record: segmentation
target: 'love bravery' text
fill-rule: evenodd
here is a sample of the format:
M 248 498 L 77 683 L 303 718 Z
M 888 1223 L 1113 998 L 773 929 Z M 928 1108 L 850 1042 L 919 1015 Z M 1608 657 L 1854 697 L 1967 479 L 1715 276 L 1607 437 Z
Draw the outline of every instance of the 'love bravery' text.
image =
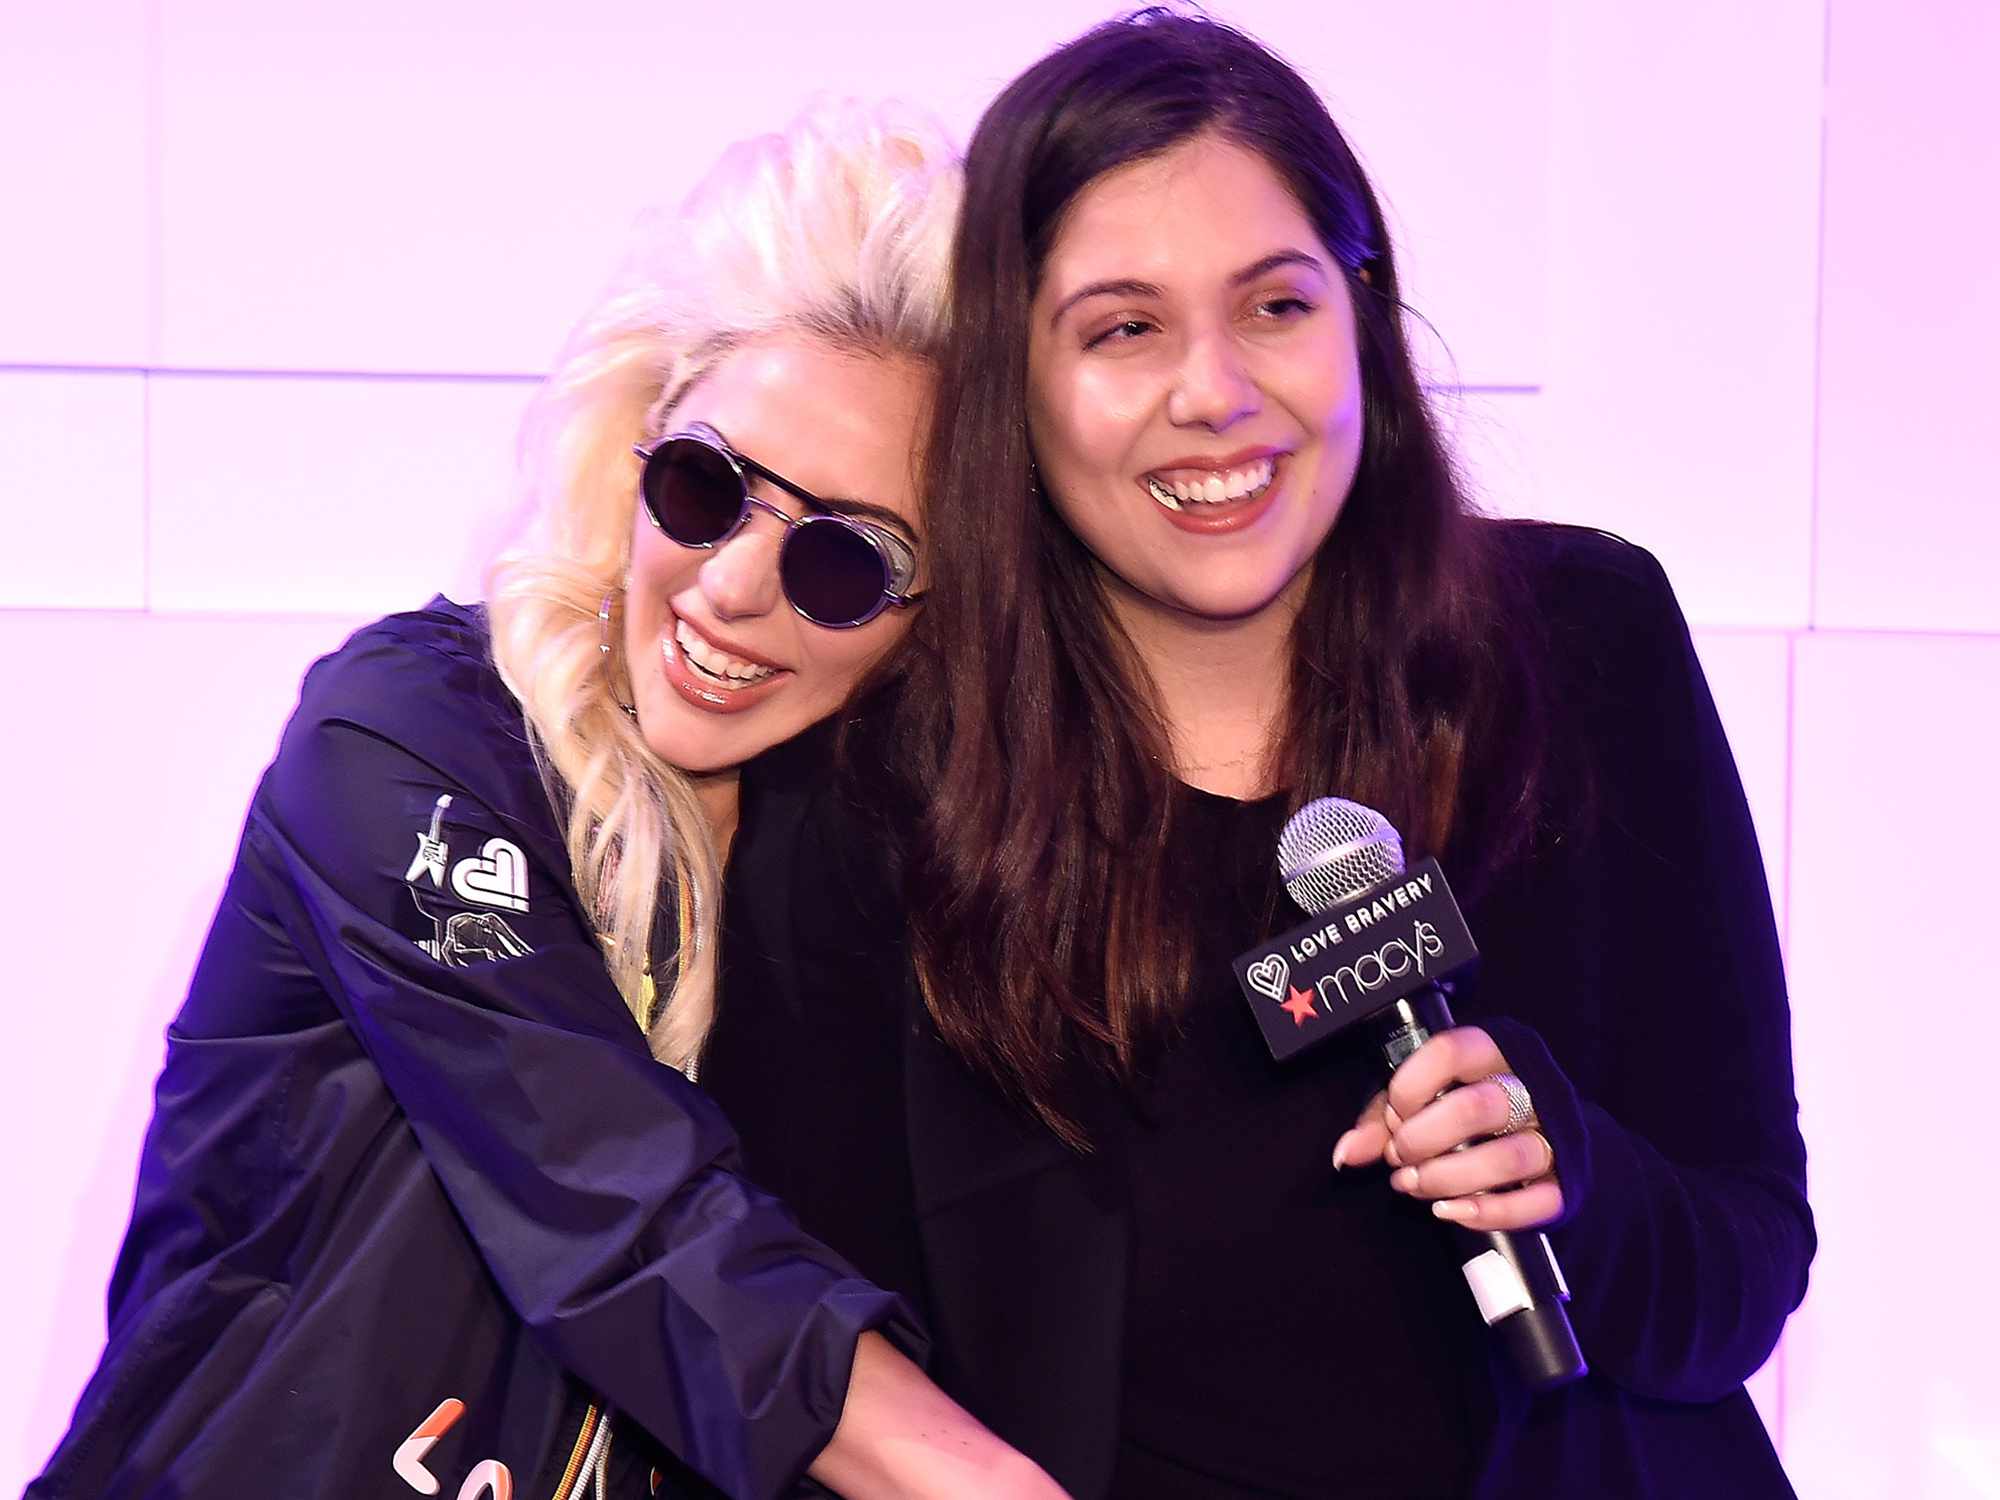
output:
M 1345 940 L 1342 934 L 1357 935 L 1378 923 L 1385 922 L 1399 909 L 1405 910 L 1433 893 L 1435 873 L 1429 870 L 1369 893 L 1365 905 L 1344 908 L 1317 928 L 1295 937 L 1288 944 L 1292 964 L 1303 964 Z

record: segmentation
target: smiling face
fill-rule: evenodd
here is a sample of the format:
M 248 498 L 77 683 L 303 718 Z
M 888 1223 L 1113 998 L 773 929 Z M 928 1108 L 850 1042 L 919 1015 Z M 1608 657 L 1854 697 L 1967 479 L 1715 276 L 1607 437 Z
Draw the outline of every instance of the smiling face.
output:
M 1036 462 L 1053 504 L 1096 559 L 1119 613 L 1166 611 L 1185 619 L 1237 621 L 1302 600 L 1310 561 L 1336 521 L 1358 466 L 1364 427 L 1353 312 L 1342 273 L 1300 205 L 1263 157 L 1216 135 L 1200 135 L 1158 156 L 1107 173 L 1075 196 L 1048 257 L 1031 312 L 1028 411 Z
M 645 741 L 665 762 L 696 773 L 728 771 L 833 713 L 908 627 L 912 610 L 891 607 L 855 629 L 830 629 L 802 619 L 787 602 L 777 574 L 783 523 L 758 510 L 736 534 L 712 549 L 683 547 L 658 531 L 642 504 L 635 517 L 623 636 L 634 704 Z M 845 512 L 850 508 L 915 544 L 919 424 L 933 376 L 926 366 L 905 357 L 848 354 L 802 335 L 764 339 L 730 354 L 683 395 L 668 419 L 673 432 L 706 423 L 739 452 Z M 752 474 L 750 492 L 794 517 L 805 513 L 803 502 Z

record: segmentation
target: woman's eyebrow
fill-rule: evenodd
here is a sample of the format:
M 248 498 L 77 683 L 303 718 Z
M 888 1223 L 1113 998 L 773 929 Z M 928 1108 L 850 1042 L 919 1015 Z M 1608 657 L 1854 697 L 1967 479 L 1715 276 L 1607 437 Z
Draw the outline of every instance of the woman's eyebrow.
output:
M 1050 317 L 1050 327 L 1054 327 L 1067 312 L 1078 303 L 1093 297 L 1107 295 L 1143 297 L 1157 297 L 1163 294 L 1159 285 L 1134 279 L 1115 279 L 1089 283 L 1071 294 L 1058 305 Z
M 1049 320 L 1052 329 L 1070 309 L 1082 301 L 1099 296 L 1159 297 L 1164 294 L 1158 284 L 1130 278 L 1120 278 L 1091 282 L 1073 292 L 1056 307 Z M 1241 286 L 1257 279 L 1282 266 L 1295 265 L 1326 275 L 1325 265 L 1320 258 L 1302 250 L 1288 248 L 1276 251 L 1232 274 L 1229 279 L 1230 286 Z
M 1257 279 L 1283 266 L 1292 265 L 1303 267 L 1324 276 L 1327 270 L 1320 258 L 1304 251 L 1288 248 L 1271 253 L 1232 275 L 1229 282 L 1233 286 L 1241 286 Z
M 914 546 L 917 541 L 916 532 L 906 519 L 890 508 L 869 502 L 842 497 L 817 497 L 826 510 L 841 515 L 869 521 L 895 531 Z

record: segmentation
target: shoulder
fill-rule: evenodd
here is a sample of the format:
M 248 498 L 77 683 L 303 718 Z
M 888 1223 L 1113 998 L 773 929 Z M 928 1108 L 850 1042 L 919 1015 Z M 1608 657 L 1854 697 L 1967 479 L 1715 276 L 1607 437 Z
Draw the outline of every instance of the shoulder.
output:
M 1615 534 L 1598 529 L 1550 522 L 1505 521 L 1488 523 L 1493 548 L 1503 567 L 1533 602 L 1546 611 L 1623 615 L 1655 613 L 1663 602 L 1672 603 L 1672 591 L 1661 564 L 1648 550 Z
M 485 952 L 535 952 L 588 934 L 588 918 L 575 894 L 561 822 L 524 716 L 490 658 L 484 611 L 438 598 L 422 609 L 370 623 L 310 669 L 273 760 L 252 800 L 245 840 L 274 880 L 351 923 L 360 915 L 436 951 L 469 916 L 478 918 Z
M 461 605 L 439 596 L 421 609 L 392 615 L 360 628 L 340 647 L 309 668 L 301 690 L 300 711 L 303 716 L 346 720 L 374 730 L 422 734 L 427 726 L 462 722 L 467 710 L 489 712 L 513 703 L 492 662 L 484 607 Z
M 524 815 L 539 823 L 547 819 L 541 775 L 522 710 L 493 663 L 484 607 L 459 604 L 439 596 L 420 609 L 387 617 L 360 628 L 340 648 L 315 663 L 304 676 L 298 707 L 285 731 L 271 773 L 277 784 L 343 785 L 351 763 L 361 756 L 379 768 L 387 751 L 399 762 L 425 767 L 440 782 L 468 793 L 497 813 Z
M 1487 523 L 1510 627 L 1539 638 L 1557 691 L 1633 671 L 1649 678 L 1693 659 L 1688 629 L 1663 567 L 1648 550 L 1607 531 L 1554 523 L 1509 521 Z

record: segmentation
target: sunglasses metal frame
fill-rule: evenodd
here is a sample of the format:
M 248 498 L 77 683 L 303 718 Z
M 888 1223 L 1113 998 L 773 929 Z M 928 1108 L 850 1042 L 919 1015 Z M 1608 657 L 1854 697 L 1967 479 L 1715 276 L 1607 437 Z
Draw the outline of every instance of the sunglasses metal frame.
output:
M 880 525 L 838 513 L 830 503 L 765 466 L 733 449 L 716 429 L 697 422 L 686 429 L 665 434 L 650 446 L 634 445 L 632 452 L 642 460 L 639 503 L 656 530 L 677 545 L 701 551 L 718 548 L 739 533 L 757 510 L 773 516 L 784 526 L 779 577 L 780 588 L 793 611 L 810 623 L 829 629 L 852 629 L 868 623 L 888 607 L 903 608 L 921 600 L 924 592 L 907 588 L 916 571 L 916 553 L 904 539 Z M 835 622 L 818 619 L 801 607 L 783 581 L 782 551 L 803 527 L 822 523 L 837 524 L 855 533 L 874 548 L 883 565 L 884 582 L 875 603 L 856 620 Z M 672 442 L 693 442 L 721 456 L 735 475 L 742 493 L 738 516 L 722 534 L 709 542 L 689 542 L 675 536 L 664 524 L 648 499 L 644 472 L 656 454 Z M 812 508 L 813 513 L 798 518 L 750 491 L 749 476 L 754 474 Z

